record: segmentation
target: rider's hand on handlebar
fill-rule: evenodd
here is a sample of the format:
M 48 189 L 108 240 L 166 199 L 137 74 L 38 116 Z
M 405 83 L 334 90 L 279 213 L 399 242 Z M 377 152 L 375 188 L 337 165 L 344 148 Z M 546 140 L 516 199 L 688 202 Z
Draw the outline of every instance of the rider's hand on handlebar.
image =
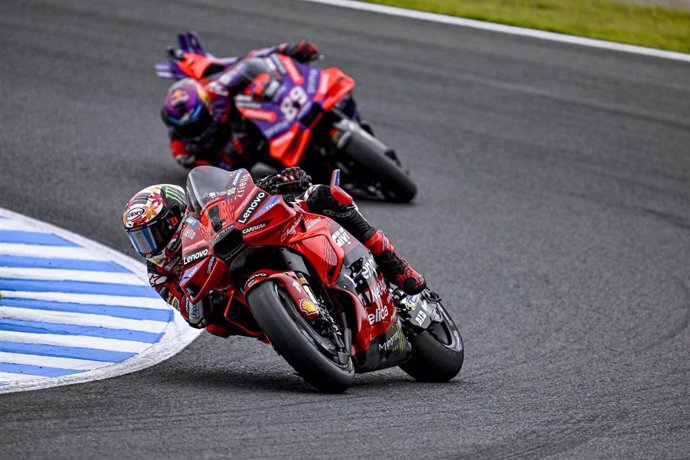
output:
M 257 186 L 266 190 L 272 194 L 279 194 L 300 192 L 306 190 L 311 184 L 311 177 L 305 171 L 298 167 L 294 167 L 285 169 L 279 173 L 262 179 L 257 182 Z
M 292 43 L 283 44 L 279 46 L 279 52 L 285 54 L 302 63 L 308 62 L 318 58 L 319 54 L 316 45 L 304 40 L 300 40 Z

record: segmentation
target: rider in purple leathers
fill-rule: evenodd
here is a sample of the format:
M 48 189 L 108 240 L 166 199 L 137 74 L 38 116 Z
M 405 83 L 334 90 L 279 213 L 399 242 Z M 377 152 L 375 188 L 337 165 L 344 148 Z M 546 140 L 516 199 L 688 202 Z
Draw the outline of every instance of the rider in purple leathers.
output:
M 187 168 L 203 165 L 211 165 L 230 170 L 240 167 L 249 168 L 256 160 L 251 148 L 244 120 L 234 105 L 233 97 L 247 88 L 248 82 L 244 78 L 245 72 L 243 59 L 212 60 L 198 55 L 191 57 L 179 57 L 187 67 L 194 69 L 195 74 L 205 79 L 201 83 L 191 78 L 183 78 L 172 85 L 166 95 L 161 115 L 163 121 L 169 129 L 170 146 L 173 158 L 181 165 Z M 282 44 L 269 48 L 251 51 L 246 57 L 266 57 L 276 53 L 284 54 L 302 63 L 318 58 L 317 46 L 303 40 L 294 43 Z

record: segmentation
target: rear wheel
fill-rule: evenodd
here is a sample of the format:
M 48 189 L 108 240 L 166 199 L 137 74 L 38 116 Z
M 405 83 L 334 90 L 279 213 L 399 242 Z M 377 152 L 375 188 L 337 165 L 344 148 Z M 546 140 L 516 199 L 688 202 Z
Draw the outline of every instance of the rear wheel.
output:
M 337 131 L 334 140 L 338 152 L 336 162 L 341 164 L 347 180 L 352 186 L 385 200 L 397 202 L 410 202 L 416 194 L 417 188 L 407 172 L 401 166 L 393 151 L 356 122 L 347 118 L 343 118 L 331 125 Z
M 458 329 L 443 305 L 439 303 L 438 310 L 442 318 L 442 322 L 432 322 L 429 328 L 412 337 L 410 341 L 413 349 L 412 358 L 399 367 L 418 381 L 429 382 L 447 382 L 456 376 L 461 369 L 464 361 L 464 345 Z
M 298 312 L 294 302 L 279 283 L 270 280 L 261 284 L 250 292 L 248 300 L 253 316 L 278 353 L 309 383 L 325 392 L 340 393 L 352 385 L 354 378 L 354 366 L 351 358 L 342 345 L 331 335 L 325 334 Z
M 364 189 L 371 187 L 379 191 L 383 199 L 393 202 L 405 203 L 411 201 L 417 193 L 417 187 L 408 174 L 393 158 L 375 151 L 368 149 L 360 153 L 351 168 L 353 172 L 349 180 Z

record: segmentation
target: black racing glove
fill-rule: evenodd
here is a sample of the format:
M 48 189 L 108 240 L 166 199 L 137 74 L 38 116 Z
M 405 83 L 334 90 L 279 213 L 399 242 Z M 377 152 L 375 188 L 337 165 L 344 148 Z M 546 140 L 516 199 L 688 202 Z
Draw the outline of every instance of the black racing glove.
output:
M 270 175 L 257 181 L 256 185 L 272 194 L 277 194 L 298 193 L 307 189 L 311 184 L 311 177 L 305 171 L 298 167 L 293 167 L 282 170 L 279 174 Z
M 318 58 L 319 54 L 317 47 L 313 44 L 304 40 L 300 40 L 296 42 L 282 44 L 278 46 L 278 51 L 281 53 L 291 57 L 301 63 L 305 63 Z

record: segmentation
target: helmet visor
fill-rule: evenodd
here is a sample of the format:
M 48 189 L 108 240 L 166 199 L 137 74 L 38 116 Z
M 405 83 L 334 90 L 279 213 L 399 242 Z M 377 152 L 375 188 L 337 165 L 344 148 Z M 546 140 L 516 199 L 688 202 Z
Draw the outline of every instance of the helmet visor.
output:
M 178 124 L 173 123 L 175 131 L 183 138 L 189 140 L 196 140 L 204 136 L 207 131 L 213 124 L 214 120 L 208 111 L 203 106 L 199 105 L 194 110 L 189 116 L 188 120 L 183 120 Z
M 174 229 L 167 225 L 165 225 L 160 222 L 155 222 L 145 226 L 127 230 L 127 234 L 135 250 L 142 256 L 148 258 L 161 252 L 166 247 L 174 233 Z

